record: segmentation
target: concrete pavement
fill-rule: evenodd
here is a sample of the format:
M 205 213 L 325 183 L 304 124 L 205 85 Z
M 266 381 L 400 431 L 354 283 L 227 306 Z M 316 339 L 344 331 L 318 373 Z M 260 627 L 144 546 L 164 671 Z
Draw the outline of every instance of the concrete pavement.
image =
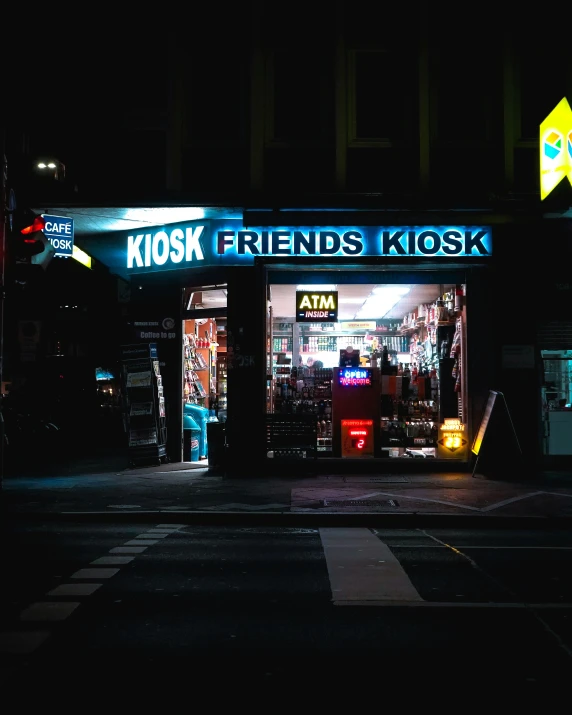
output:
M 547 472 L 525 481 L 490 479 L 464 472 L 436 473 L 331 474 L 300 476 L 294 466 L 291 473 L 271 476 L 255 470 L 249 477 L 231 478 L 211 473 L 204 463 L 182 463 L 119 470 L 109 463 L 110 470 L 82 473 L 71 466 L 64 472 L 41 475 L 28 474 L 3 478 L 2 505 L 4 516 L 36 518 L 154 520 L 160 513 L 162 521 L 198 523 L 301 524 L 377 524 L 403 526 L 441 524 L 451 526 L 476 524 L 489 526 L 572 526 L 572 472 Z

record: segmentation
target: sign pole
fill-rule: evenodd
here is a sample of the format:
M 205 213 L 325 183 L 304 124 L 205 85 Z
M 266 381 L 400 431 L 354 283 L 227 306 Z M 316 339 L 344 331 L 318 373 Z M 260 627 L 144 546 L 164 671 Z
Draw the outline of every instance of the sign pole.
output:
M 6 227 L 8 218 L 7 187 L 7 160 L 5 152 L 6 135 L 6 131 L 4 127 L 1 128 L 0 146 L 2 166 L 1 171 L 2 175 L 1 180 L 2 182 L 0 204 L 0 390 L 3 386 L 4 372 L 3 368 L 4 352 L 4 315 L 5 293 L 5 264 L 6 242 Z M 5 432 L 3 412 L 3 389 L 0 398 L 0 491 L 3 487 L 5 448 Z

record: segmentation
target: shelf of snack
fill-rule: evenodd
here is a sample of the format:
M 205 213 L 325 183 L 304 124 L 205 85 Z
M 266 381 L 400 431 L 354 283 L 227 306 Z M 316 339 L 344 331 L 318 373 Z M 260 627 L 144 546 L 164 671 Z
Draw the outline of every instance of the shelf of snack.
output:
M 212 396 L 216 393 L 217 357 L 216 322 L 212 319 L 193 320 L 184 320 L 183 349 L 183 403 L 199 404 L 209 410 Z
M 222 421 L 226 419 L 227 409 L 227 356 L 225 352 L 217 356 L 217 373 L 216 396 L 216 405 L 215 407 L 218 419 Z

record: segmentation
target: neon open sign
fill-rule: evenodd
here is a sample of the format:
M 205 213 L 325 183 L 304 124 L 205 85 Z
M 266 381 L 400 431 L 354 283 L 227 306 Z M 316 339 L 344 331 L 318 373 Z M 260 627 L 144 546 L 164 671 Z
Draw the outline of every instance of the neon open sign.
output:
M 372 372 L 371 368 L 353 368 L 341 368 L 339 374 L 339 384 L 343 386 L 371 386 L 372 382 Z

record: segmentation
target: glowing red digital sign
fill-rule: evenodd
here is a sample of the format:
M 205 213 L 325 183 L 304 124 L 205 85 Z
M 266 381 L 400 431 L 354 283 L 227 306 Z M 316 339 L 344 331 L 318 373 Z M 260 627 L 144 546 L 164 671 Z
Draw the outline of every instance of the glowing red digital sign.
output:
M 342 436 L 342 456 L 349 457 L 365 457 L 373 455 L 373 441 L 372 436 L 373 420 L 367 419 L 346 419 L 341 420 Z
M 358 449 L 363 449 L 366 442 L 365 437 L 368 435 L 368 431 L 364 429 L 350 429 L 349 432 L 351 438 L 351 447 Z

